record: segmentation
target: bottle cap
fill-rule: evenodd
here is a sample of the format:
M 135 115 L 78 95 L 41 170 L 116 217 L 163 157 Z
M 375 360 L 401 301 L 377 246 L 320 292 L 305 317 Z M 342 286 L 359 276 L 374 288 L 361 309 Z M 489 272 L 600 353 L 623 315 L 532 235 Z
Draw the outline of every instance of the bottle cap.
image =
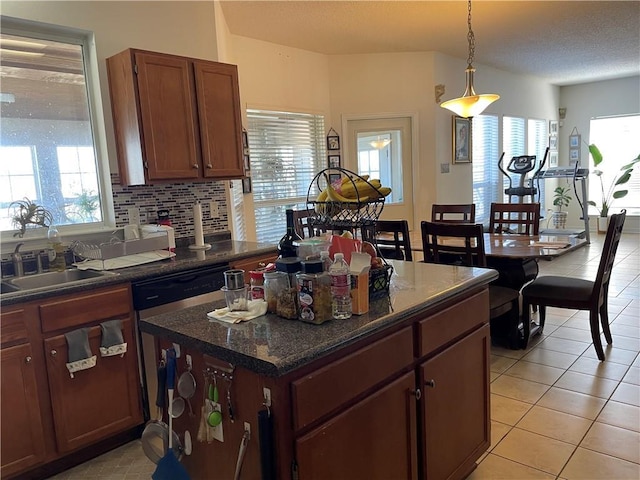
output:
M 288 273 L 298 273 L 301 269 L 301 262 L 300 258 L 296 257 L 290 257 L 286 258 L 283 258 L 276 260 L 276 270 Z
M 302 261 L 301 263 L 302 273 L 321 273 L 323 270 L 323 262 L 320 260 L 308 260 L 306 261 Z
M 253 279 L 257 280 L 265 278 L 264 277 L 264 273 L 263 271 L 259 271 L 253 270 L 255 271 L 250 271 L 250 278 Z
M 341 252 L 336 252 L 334 255 L 334 260 L 344 259 L 344 254 Z

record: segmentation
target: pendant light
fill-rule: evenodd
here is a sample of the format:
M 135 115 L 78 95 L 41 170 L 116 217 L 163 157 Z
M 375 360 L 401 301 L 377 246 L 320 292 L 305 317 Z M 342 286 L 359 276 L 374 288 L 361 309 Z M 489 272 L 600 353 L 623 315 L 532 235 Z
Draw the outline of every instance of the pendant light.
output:
M 462 97 L 457 98 L 443 102 L 440 107 L 450 110 L 459 116 L 466 118 L 475 116 L 481 113 L 492 103 L 501 97 L 496 94 L 476 94 L 473 84 L 473 78 L 475 70 L 472 64 L 473 63 L 475 48 L 475 39 L 471 24 L 471 0 L 468 0 L 468 36 L 467 34 L 469 52 L 468 59 L 468 65 L 466 69 L 466 88 Z
M 380 150 L 384 148 L 391 143 L 391 140 L 387 138 L 382 139 L 379 135 L 376 140 L 370 142 L 370 145 L 374 148 Z

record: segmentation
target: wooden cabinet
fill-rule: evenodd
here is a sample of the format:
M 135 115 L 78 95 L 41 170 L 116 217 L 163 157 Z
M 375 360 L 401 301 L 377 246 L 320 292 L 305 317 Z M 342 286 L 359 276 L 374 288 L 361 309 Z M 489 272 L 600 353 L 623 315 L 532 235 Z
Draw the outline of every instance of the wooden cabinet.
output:
M 0 360 L 2 371 L 1 410 L 2 420 L 1 457 L 3 478 L 19 475 L 57 460 L 68 460 L 83 448 L 93 448 L 100 442 L 141 426 L 143 422 L 134 319 L 131 300 L 130 286 L 126 284 L 32 302 L 2 310 L 2 347 Z M 72 379 L 66 364 L 69 360 L 67 339 L 64 334 L 79 328 L 87 328 L 91 353 L 96 355 L 96 365 L 88 369 L 74 372 Z M 100 323 L 109 320 L 120 320 L 126 351 L 123 355 L 102 357 L 100 351 L 102 332 Z
M 331 478 L 374 479 L 386 480 L 391 478 L 414 479 L 418 478 L 415 379 L 412 371 L 382 387 L 365 399 L 332 418 L 307 434 L 297 439 L 295 445 L 299 478 L 307 480 L 314 479 L 322 480 Z
M 248 284 L 250 283 L 250 271 L 266 266 L 269 263 L 274 263 L 277 257 L 277 252 L 275 251 L 271 254 L 251 257 L 231 262 L 231 268 L 236 269 L 241 269 L 245 271 L 245 283 Z
M 28 343 L 0 350 L 1 390 L 1 439 L 0 443 L 1 477 L 5 478 L 34 466 L 42 462 L 45 455 L 45 447 L 41 413 L 35 369 L 38 368 L 33 359 L 32 346 Z
M 133 49 L 129 49 L 107 59 L 107 67 L 121 184 L 133 185 L 165 181 L 241 178 L 244 174 L 242 142 L 242 128 L 237 67 L 233 65 Z
M 427 479 L 464 478 L 474 467 L 474 463 L 490 445 L 489 360 L 490 340 L 488 324 L 482 327 L 422 364 L 419 369 L 419 380 L 423 393 L 421 430 L 424 441 L 423 462 L 423 470 Z

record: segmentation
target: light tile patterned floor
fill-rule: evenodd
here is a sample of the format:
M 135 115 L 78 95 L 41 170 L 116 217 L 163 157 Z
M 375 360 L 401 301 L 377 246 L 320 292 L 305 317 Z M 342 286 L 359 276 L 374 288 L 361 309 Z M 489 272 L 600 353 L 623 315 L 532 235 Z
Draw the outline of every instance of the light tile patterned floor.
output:
M 611 283 L 609 309 L 614 345 L 604 349 L 608 360 L 599 363 L 591 344 L 587 313 L 549 308 L 544 334 L 534 339 L 526 350 L 492 349 L 491 364 L 492 392 L 491 396 L 492 444 L 488 453 L 484 455 L 469 480 L 501 479 L 618 480 L 638 480 L 640 476 L 640 261 L 639 235 L 625 234 L 618 250 Z M 148 479 L 156 468 L 144 455 L 139 441 L 135 441 L 54 477 L 55 480 L 129 480 Z M 550 262 L 541 261 L 540 274 L 566 275 L 594 279 L 604 236 L 593 234 L 591 245 Z

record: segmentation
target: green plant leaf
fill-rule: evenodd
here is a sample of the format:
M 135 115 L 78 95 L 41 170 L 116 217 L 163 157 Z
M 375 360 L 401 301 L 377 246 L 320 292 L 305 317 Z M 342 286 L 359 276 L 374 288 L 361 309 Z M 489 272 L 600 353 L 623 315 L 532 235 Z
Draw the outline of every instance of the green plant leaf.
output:
M 594 166 L 597 166 L 596 167 L 602 162 L 603 158 L 601 153 L 598 148 L 595 144 L 591 144 L 588 148 L 591 155 L 594 161 Z
M 595 207 L 597 206 L 595 202 L 591 200 L 590 201 L 589 199 L 588 204 Z
M 616 199 L 625 197 L 628 194 L 628 190 L 621 190 L 613 193 L 613 198 Z
M 630 178 L 631 174 L 631 170 L 627 170 L 620 178 L 618 178 L 614 184 L 615 185 L 620 185 L 628 182 Z

